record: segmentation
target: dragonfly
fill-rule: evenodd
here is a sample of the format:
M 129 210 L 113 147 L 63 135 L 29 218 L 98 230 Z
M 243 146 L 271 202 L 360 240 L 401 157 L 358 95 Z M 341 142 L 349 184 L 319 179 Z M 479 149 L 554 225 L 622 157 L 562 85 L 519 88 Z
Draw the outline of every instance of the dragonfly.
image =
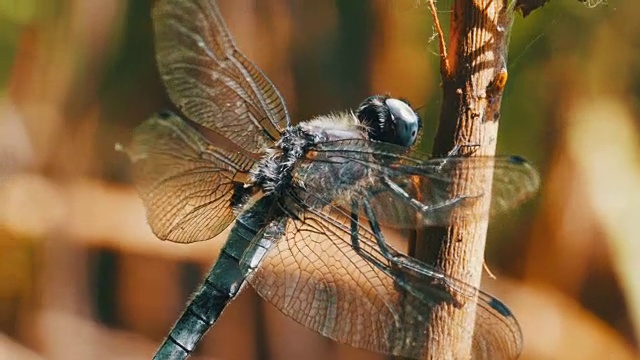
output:
M 158 67 L 170 97 L 179 112 L 163 111 L 151 116 L 134 130 L 132 139 L 125 149 L 133 165 L 135 179 L 151 229 L 158 238 L 179 243 L 190 243 L 212 239 L 227 227 L 232 226 L 219 257 L 158 350 L 153 359 L 187 359 L 233 298 L 248 284 L 284 314 L 310 329 L 339 342 L 381 353 L 418 359 L 425 355 L 431 311 L 444 304 L 459 308 L 470 302 L 477 312 L 474 329 L 459 328 L 472 338 L 474 359 L 512 359 L 519 355 L 523 337 L 514 315 L 502 301 L 425 263 L 397 251 L 385 238 L 387 228 L 411 231 L 424 226 L 449 224 L 452 212 L 474 222 L 518 205 L 532 196 L 539 186 L 537 171 L 527 162 L 518 156 L 460 156 L 457 150 L 438 158 L 413 151 L 423 121 L 406 101 L 379 94 L 365 99 L 355 110 L 323 115 L 293 125 L 282 96 L 265 74 L 238 49 L 214 0 L 159 0 L 152 11 Z M 459 168 L 481 174 L 493 174 L 492 190 L 488 192 L 482 185 L 466 184 L 464 194 L 451 195 Z M 478 211 L 478 202 L 490 201 L 490 209 Z

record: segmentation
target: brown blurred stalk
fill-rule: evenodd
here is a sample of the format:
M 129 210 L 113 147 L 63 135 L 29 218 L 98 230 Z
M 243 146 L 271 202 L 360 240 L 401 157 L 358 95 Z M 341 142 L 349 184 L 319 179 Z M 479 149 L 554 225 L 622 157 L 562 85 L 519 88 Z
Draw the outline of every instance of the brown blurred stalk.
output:
M 576 104 L 569 112 L 569 127 L 567 137 L 568 152 L 574 161 L 584 183 L 586 203 L 594 214 L 594 223 L 606 236 L 613 266 L 624 291 L 630 318 L 636 332 L 636 339 L 640 342 L 640 277 L 638 277 L 638 264 L 640 264 L 640 243 L 638 239 L 638 215 L 640 211 L 640 169 L 637 162 L 640 143 L 633 115 L 624 102 L 602 97 L 595 99 L 589 98 Z M 580 151 L 589 143 L 590 152 Z

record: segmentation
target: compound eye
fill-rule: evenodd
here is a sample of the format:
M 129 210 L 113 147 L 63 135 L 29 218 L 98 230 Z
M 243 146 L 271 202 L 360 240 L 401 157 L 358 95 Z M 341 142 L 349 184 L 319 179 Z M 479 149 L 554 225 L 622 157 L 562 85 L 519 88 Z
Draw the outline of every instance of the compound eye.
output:
M 408 147 L 414 144 L 417 138 L 418 132 L 420 128 L 421 121 L 419 117 L 408 104 L 403 101 L 393 98 L 385 99 L 385 102 L 388 107 L 391 114 L 393 126 L 395 127 L 395 138 L 393 142 L 402 146 Z

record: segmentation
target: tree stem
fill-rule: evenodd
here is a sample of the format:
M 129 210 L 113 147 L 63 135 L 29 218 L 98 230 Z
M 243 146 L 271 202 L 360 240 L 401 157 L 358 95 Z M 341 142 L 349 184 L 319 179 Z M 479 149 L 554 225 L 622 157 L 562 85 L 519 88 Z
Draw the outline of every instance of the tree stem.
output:
M 494 156 L 495 152 L 501 99 L 507 77 L 506 62 L 507 48 L 513 17 L 513 9 L 507 0 L 455 0 L 451 19 L 448 50 L 445 50 L 443 34 L 439 31 L 441 50 L 441 66 L 443 97 L 441 112 L 433 150 L 433 155 L 445 155 L 458 145 L 471 150 L 468 156 Z M 488 220 L 472 221 L 453 213 L 450 226 L 442 228 L 430 228 L 423 233 L 416 234 L 417 242 L 409 244 L 413 256 L 434 266 L 448 275 L 478 287 L 481 277 Z M 460 309 L 444 304 L 432 311 L 425 355 L 425 359 L 469 359 L 473 352 L 472 335 L 475 319 L 475 302 L 469 301 Z M 474 172 L 460 167 L 451 189 L 452 195 L 463 194 L 470 183 L 482 184 L 486 194 L 491 192 L 492 173 L 488 171 Z M 477 204 L 477 211 L 488 211 L 490 197 L 485 197 L 487 201 Z

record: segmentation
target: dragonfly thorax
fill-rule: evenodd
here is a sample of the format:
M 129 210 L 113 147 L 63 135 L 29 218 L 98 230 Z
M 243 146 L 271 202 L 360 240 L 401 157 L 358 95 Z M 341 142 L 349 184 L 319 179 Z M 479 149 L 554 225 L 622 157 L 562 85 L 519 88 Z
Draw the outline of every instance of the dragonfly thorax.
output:
M 340 113 L 330 115 L 321 116 L 288 128 L 283 133 L 281 138 L 273 148 L 267 149 L 265 155 L 252 172 L 254 183 L 267 195 L 281 196 L 294 185 L 299 186 L 305 185 L 294 181 L 294 169 L 300 160 L 316 145 L 323 142 L 351 139 L 367 139 L 366 129 L 352 113 Z
M 366 99 L 360 104 L 356 113 L 348 112 L 337 113 L 317 117 L 286 129 L 274 147 L 267 150 L 263 158 L 252 172 L 255 185 L 267 195 L 282 196 L 289 190 L 309 187 L 322 194 L 319 201 L 308 201 L 319 206 L 329 204 L 336 196 L 344 196 L 358 183 L 367 182 L 366 170 L 360 166 L 340 162 L 310 165 L 312 167 L 323 167 L 315 171 L 299 171 L 295 170 L 306 167 L 303 163 L 306 156 L 315 146 L 322 143 L 343 140 L 370 140 L 390 143 L 406 147 L 413 145 L 421 126 L 421 120 L 406 101 L 396 99 L 377 94 Z M 312 175 L 315 173 L 326 174 L 321 176 Z
M 298 159 L 305 154 L 308 148 L 312 143 L 312 138 L 307 134 L 298 126 L 286 128 L 281 139 L 277 142 L 274 148 L 267 149 L 263 158 L 252 171 L 252 175 L 255 185 L 262 189 L 266 195 L 280 195 L 282 191 L 290 186 L 292 177 L 292 169 Z

